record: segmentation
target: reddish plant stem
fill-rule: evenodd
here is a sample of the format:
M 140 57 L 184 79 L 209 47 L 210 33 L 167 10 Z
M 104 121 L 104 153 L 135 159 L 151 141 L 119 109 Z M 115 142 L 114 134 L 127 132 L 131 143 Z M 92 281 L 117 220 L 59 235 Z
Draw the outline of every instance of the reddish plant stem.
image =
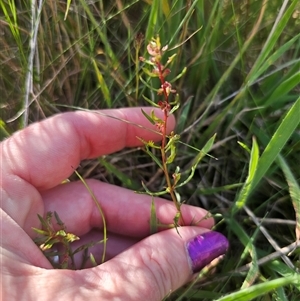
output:
M 161 85 L 163 88 L 164 95 L 166 103 L 169 103 L 168 98 L 168 94 L 165 87 L 164 86 L 165 80 L 163 74 L 162 65 L 159 63 L 157 63 L 157 67 L 159 72 L 159 77 L 161 84 Z
M 174 186 L 172 185 L 167 166 L 167 155 L 165 151 L 166 142 L 167 134 L 166 135 L 167 127 L 167 123 L 169 111 L 169 96 L 164 85 L 165 81 L 163 74 L 162 66 L 158 61 L 157 66 L 160 80 L 162 89 L 163 89 L 163 94 L 165 99 L 165 103 L 163 111 L 164 113 L 164 117 L 162 131 L 161 158 L 162 156 L 163 170 L 171 198 L 175 205 L 177 210 L 180 214 L 180 216 L 181 224 L 184 225 L 184 220 L 182 214 L 181 215 L 180 205 L 178 202 L 176 195 L 174 191 Z

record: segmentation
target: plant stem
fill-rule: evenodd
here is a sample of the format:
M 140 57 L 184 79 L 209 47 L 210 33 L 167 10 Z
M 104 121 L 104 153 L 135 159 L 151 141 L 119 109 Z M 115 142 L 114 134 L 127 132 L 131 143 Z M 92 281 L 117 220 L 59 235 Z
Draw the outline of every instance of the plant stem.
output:
M 166 135 L 167 127 L 168 115 L 169 111 L 166 106 L 163 110 L 164 114 L 164 117 L 162 131 L 162 132 L 161 155 L 162 159 L 163 170 L 165 177 L 168 189 L 169 189 L 169 193 L 174 203 L 179 214 L 182 225 L 184 225 L 184 221 L 183 217 L 181 213 L 180 205 L 177 199 L 176 195 L 174 191 L 174 187 L 171 182 L 167 165 L 167 155 L 165 151 L 167 134 Z M 157 62 L 157 66 L 159 73 L 159 77 L 161 84 L 162 89 L 163 87 L 163 92 L 165 100 L 165 104 L 169 105 L 169 96 L 164 85 L 165 81 L 161 64 Z

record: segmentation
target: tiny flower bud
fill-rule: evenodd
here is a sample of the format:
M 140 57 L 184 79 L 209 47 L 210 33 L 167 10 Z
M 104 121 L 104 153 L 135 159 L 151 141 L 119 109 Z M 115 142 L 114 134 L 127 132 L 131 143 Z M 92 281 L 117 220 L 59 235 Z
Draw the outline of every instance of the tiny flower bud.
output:
M 163 53 L 164 52 L 168 49 L 168 45 L 165 45 L 162 49 Z
M 152 56 L 154 57 L 160 54 L 160 50 L 157 46 L 156 43 L 152 42 L 150 42 L 147 46 L 147 50 L 151 57 Z
M 158 95 L 162 95 L 164 91 L 162 88 L 159 88 L 157 92 Z
M 164 70 L 162 75 L 165 77 L 171 73 L 171 70 L 167 68 L 167 69 Z
M 144 37 L 144 36 L 141 32 L 137 34 L 134 41 L 134 44 L 136 48 L 140 48 L 142 43 L 143 43 Z

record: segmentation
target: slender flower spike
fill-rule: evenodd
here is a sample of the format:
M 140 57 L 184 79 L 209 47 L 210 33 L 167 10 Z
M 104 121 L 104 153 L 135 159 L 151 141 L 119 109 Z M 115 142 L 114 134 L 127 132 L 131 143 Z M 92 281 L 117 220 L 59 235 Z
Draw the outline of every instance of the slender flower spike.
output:
M 169 193 L 176 207 L 177 211 L 176 215 L 174 218 L 174 225 L 176 229 L 180 225 L 185 225 L 184 219 L 181 213 L 180 205 L 180 201 L 178 201 L 179 196 L 176 191 L 176 186 L 180 179 L 179 169 L 170 177 L 168 165 L 173 162 L 176 156 L 176 146 L 175 144 L 177 136 L 172 133 L 169 137 L 167 134 L 167 125 L 170 112 L 174 112 L 178 107 L 177 103 L 173 108 L 174 102 L 170 102 L 170 93 L 177 93 L 169 81 L 166 81 L 166 77 L 170 74 L 171 70 L 167 66 L 171 63 L 175 56 L 176 55 L 171 55 L 165 65 L 162 61 L 163 54 L 168 50 L 168 45 L 162 47 L 159 36 L 151 39 L 151 40 L 147 46 L 147 51 L 149 55 L 148 59 L 141 58 L 139 59 L 151 66 L 151 72 L 148 68 L 143 68 L 144 73 L 151 77 L 157 77 L 160 82 L 160 86 L 157 90 L 157 94 L 160 95 L 160 99 L 157 103 L 157 106 L 163 111 L 163 117 L 161 120 L 152 113 L 150 119 L 162 135 L 162 139 L 160 148 L 161 152 L 161 163 L 159 163 L 160 168 L 163 170 L 167 185 L 165 191 Z M 145 143 L 146 147 L 152 147 L 157 148 L 157 146 L 152 146 L 151 143 Z

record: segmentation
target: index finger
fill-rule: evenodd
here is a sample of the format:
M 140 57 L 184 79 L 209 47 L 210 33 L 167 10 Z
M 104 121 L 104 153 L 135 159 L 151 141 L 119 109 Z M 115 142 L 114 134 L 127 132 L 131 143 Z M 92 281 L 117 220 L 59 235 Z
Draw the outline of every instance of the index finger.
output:
M 43 121 L 32 125 L 25 129 L 17 133 L 3 143 L 2 150 L 3 166 L 7 173 L 16 175 L 31 184 L 39 190 L 43 190 L 51 188 L 62 182 L 64 179 L 68 178 L 83 159 L 92 158 L 117 151 L 127 147 L 139 146 L 141 143 L 137 137 L 140 137 L 146 140 L 160 140 L 159 134 L 154 132 L 155 128 L 143 115 L 140 108 L 126 108 L 128 109 L 108 110 L 104 110 L 100 113 L 79 111 L 70 113 L 59 114 Z M 168 123 L 168 133 L 174 127 L 175 121 L 173 116 L 170 116 Z M 155 114 L 162 117 L 162 110 L 155 110 Z M 146 112 L 150 113 L 153 108 L 143 108 Z M 153 131 L 146 130 L 147 128 Z

